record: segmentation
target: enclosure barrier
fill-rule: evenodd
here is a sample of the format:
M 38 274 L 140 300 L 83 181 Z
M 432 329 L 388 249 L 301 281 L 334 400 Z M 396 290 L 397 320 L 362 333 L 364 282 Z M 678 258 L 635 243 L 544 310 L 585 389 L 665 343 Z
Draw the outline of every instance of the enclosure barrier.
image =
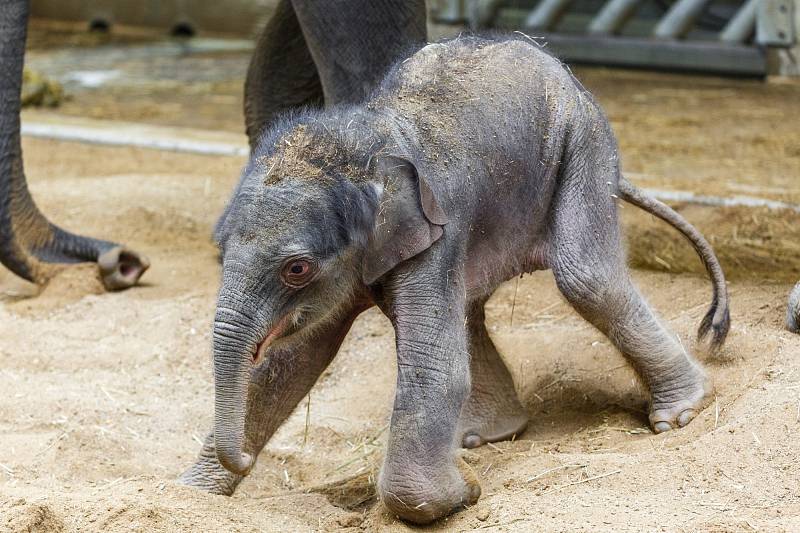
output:
M 718 73 L 761 76 L 768 74 L 800 75 L 800 47 L 797 42 L 800 31 L 800 0 L 622 0 L 504 0 L 427 0 L 434 20 L 441 23 L 466 23 L 475 28 L 497 28 L 521 30 L 541 39 L 564 61 L 626 66 L 671 69 Z M 106 29 L 116 24 L 159 28 L 176 35 L 219 32 L 253 37 L 273 12 L 279 0 L 80 0 L 32 0 L 32 14 L 36 17 L 85 22 L 94 29 Z M 704 18 L 714 18 L 711 29 Z M 723 12 L 710 13 L 715 8 Z
M 32 17 L 67 21 L 84 22 L 93 29 L 104 30 L 118 24 L 154 28 L 178 36 L 190 36 L 201 33 L 225 33 L 251 37 L 256 35 L 273 12 L 279 0 L 31 0 Z
M 710 14 L 711 0 L 677 0 L 670 3 L 663 0 L 609 0 L 597 7 L 598 3 L 587 0 L 542 0 L 532 3 L 532 9 L 515 18 L 502 15 L 506 11 L 516 11 L 501 0 L 440 0 L 433 3 L 434 19 L 442 23 L 466 23 L 473 28 L 499 27 L 524 31 L 535 37 L 565 61 L 623 66 L 657 68 L 755 76 L 771 74 L 800 75 L 800 47 L 796 38 L 800 32 L 800 0 L 752 0 L 722 2 L 723 14 L 713 13 L 714 21 L 720 28 L 709 28 L 702 18 Z M 637 13 L 644 10 L 652 12 L 654 7 L 667 9 L 659 18 L 635 20 Z M 569 18 L 573 19 L 569 25 L 562 22 Z

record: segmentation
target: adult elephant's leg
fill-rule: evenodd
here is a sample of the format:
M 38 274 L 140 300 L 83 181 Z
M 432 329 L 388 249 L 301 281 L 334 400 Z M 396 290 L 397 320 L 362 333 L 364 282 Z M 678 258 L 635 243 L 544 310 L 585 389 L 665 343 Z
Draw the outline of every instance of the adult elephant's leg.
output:
M 109 289 L 121 289 L 133 286 L 149 266 L 148 260 L 130 249 L 113 243 L 72 234 L 50 223 L 38 209 L 29 193 L 23 169 L 20 133 L 21 85 L 29 5 L 28 0 L 6 0 L 0 9 L 0 262 L 16 274 L 38 284 L 44 284 L 57 272 L 59 264 L 97 261 L 104 285 Z
M 281 0 L 274 14 L 258 38 L 245 83 L 245 111 L 246 129 L 251 148 L 255 148 L 261 135 L 279 113 L 296 107 L 358 102 L 376 88 L 390 66 L 416 45 L 424 44 L 426 37 L 426 14 L 424 0 L 309 0 L 303 1 Z
M 510 439 L 521 434 L 528 422 L 528 416 L 518 399 L 512 377 L 491 339 L 485 325 L 484 300 L 472 304 L 467 318 L 470 341 L 470 363 L 471 391 L 460 415 L 460 432 L 462 436 L 462 445 L 466 448 L 473 448 L 491 442 Z
M 304 106 L 321 106 L 324 101 L 322 87 L 313 59 L 309 50 L 290 0 L 281 0 L 271 18 L 257 39 L 256 46 L 248 68 L 244 94 L 244 106 L 246 129 L 251 149 L 255 148 L 263 132 L 280 113 L 289 109 Z
M 426 41 L 426 13 L 424 0 L 293 0 L 293 4 L 311 54 L 314 59 L 324 91 L 326 104 L 353 103 L 360 102 L 378 86 L 391 66 Z
M 244 451 L 255 458 L 278 428 L 288 417 L 302 398 L 306 396 L 311 388 L 336 354 L 344 338 L 358 314 L 369 307 L 365 304 L 356 308 L 343 319 L 323 328 L 315 335 L 299 345 L 282 350 L 272 350 L 264 362 L 253 371 L 248 392 L 245 432 Z M 197 461 L 180 476 L 179 482 L 215 494 L 231 495 L 244 477 L 226 470 L 218 461 L 213 431 L 206 437 Z
M 786 321 L 786 325 L 789 330 L 796 333 L 800 333 L 800 283 L 799 281 L 790 295 L 787 311 Z

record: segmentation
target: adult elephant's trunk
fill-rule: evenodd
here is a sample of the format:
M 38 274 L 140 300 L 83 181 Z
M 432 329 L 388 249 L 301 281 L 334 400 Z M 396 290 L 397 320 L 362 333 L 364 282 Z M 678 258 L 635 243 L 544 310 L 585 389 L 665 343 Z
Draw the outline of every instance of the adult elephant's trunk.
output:
M 0 6 L 0 262 L 16 274 L 38 284 L 45 284 L 58 270 L 55 263 L 97 262 L 103 282 L 108 289 L 122 289 L 134 284 L 149 266 L 148 259 L 129 249 L 113 243 L 72 234 L 50 223 L 39 210 L 30 195 L 23 170 L 20 131 L 21 88 L 29 4 L 29 0 L 4 0 Z
M 241 475 L 247 475 L 255 459 L 249 454 L 244 452 L 244 436 L 246 419 L 248 391 L 253 363 L 253 358 L 259 339 L 253 333 L 259 329 L 253 323 L 253 318 L 238 310 L 242 300 L 222 297 L 218 304 L 213 333 L 214 341 L 215 408 L 214 427 L 215 448 L 219 462 L 229 471 Z

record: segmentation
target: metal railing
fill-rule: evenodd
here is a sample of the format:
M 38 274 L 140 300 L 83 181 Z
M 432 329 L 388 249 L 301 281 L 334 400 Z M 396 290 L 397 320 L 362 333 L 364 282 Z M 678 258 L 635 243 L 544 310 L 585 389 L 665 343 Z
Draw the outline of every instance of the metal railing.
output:
M 723 10 L 712 15 L 718 27 L 710 28 L 702 19 L 710 15 L 712 0 L 678 0 L 670 3 L 663 0 L 607 0 L 604 4 L 587 0 L 541 0 L 515 17 L 502 16 L 507 6 L 521 3 L 499 0 L 441 0 L 434 3 L 434 18 L 441 22 L 463 22 L 474 28 L 499 27 L 522 30 L 536 38 L 540 38 L 562 59 L 569 62 L 588 63 L 746 75 L 763 75 L 771 73 L 772 55 L 777 50 L 795 50 L 788 60 L 797 63 L 797 27 L 800 22 L 800 0 L 757 0 L 727 1 L 721 6 Z M 654 7 L 665 9 L 660 16 L 653 17 Z M 637 19 L 637 12 L 648 11 L 650 16 Z

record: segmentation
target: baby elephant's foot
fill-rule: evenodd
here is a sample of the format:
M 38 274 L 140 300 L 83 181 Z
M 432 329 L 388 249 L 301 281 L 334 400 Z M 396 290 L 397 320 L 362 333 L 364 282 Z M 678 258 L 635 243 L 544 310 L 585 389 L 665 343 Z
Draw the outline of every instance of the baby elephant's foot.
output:
M 472 412 L 466 416 L 462 416 L 461 424 L 462 444 L 463 448 L 476 448 L 487 443 L 513 439 L 521 434 L 527 426 L 528 420 L 527 414 L 517 402 L 516 406 L 506 408 L 501 411 L 492 409 L 481 412 Z
M 402 519 L 417 524 L 426 524 L 475 504 L 481 493 L 481 488 L 473 472 L 462 459 L 456 458 L 456 464 L 451 463 L 446 467 L 420 474 L 420 466 L 414 467 L 397 461 L 393 465 L 385 464 L 378 486 L 378 491 L 381 499 L 390 511 Z
M 228 496 L 232 495 L 243 477 L 228 471 L 218 462 L 213 445 L 209 445 L 208 438 L 196 462 L 180 475 L 177 481 L 181 484 L 193 487 L 208 493 Z
M 528 422 L 528 415 L 520 403 L 513 388 L 509 389 L 500 389 L 494 388 L 491 396 L 487 394 L 480 395 L 473 391 L 462 411 L 459 424 L 463 448 L 475 448 L 490 442 L 494 442 L 512 439 L 522 434 Z
M 697 369 L 696 373 L 680 381 L 680 385 L 653 391 L 649 419 L 655 433 L 660 433 L 685 426 L 701 412 L 710 401 L 713 389 L 710 381 L 702 370 Z

